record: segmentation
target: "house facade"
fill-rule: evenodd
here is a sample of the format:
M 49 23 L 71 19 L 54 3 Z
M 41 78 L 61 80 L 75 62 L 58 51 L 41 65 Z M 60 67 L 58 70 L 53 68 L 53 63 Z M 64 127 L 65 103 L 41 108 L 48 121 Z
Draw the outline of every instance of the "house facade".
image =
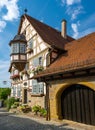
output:
M 66 22 L 64 19 L 61 24 L 62 28 L 61 32 L 60 32 L 49 26 L 33 18 L 26 14 L 21 17 L 20 23 L 17 34 L 14 39 L 10 41 L 11 53 L 11 59 L 9 71 L 11 74 L 12 91 L 11 95 L 22 100 L 22 103 L 26 103 L 32 106 L 39 105 L 47 108 L 47 118 L 48 120 L 52 119 L 56 120 L 57 119 L 65 119 L 74 121 L 87 124 L 95 125 L 95 32 L 76 40 L 66 34 Z
M 61 34 L 60 32 L 45 24 L 25 14 L 26 15 L 22 15 L 19 26 L 17 35 L 11 40 L 9 44 L 11 49 L 11 53 L 10 55 L 11 59 L 9 71 L 11 74 L 10 79 L 11 77 L 11 81 L 12 87 L 11 96 L 18 98 L 23 101 L 21 102 L 23 103 L 27 103 L 32 106 L 37 105 L 39 105 L 43 107 L 46 107 L 46 86 L 45 82 L 41 82 L 39 83 L 36 79 L 32 79 L 33 76 L 37 74 L 41 71 L 45 70 L 49 64 L 50 64 L 55 61 L 61 53 L 65 52 L 64 48 L 64 44 L 70 41 L 74 40 L 74 39 L 68 36 L 66 37 L 65 33 Z M 66 30 L 66 21 L 64 21 L 62 22 L 63 32 L 67 31 Z M 52 35 L 53 33 L 53 37 Z M 58 45 L 59 43 L 59 47 Z
M 70 42 L 65 45 L 65 49 L 68 50 L 63 54 L 45 70 L 39 74 L 34 76 L 33 78 L 38 80 L 40 82 L 45 82 L 47 87 L 48 95 L 48 119 L 63 119 L 70 120 L 82 123 L 93 125 L 95 125 L 95 48 L 95 33 L 91 33 L 91 34 L 77 40 Z

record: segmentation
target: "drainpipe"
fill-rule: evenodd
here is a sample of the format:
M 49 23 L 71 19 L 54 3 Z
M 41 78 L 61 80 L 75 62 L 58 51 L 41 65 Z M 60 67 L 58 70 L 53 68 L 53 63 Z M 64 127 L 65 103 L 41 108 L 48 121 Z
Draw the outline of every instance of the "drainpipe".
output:
M 45 81 L 46 85 L 46 107 L 47 113 L 46 120 L 49 121 L 50 121 L 50 105 L 49 92 L 49 84 L 46 82 Z

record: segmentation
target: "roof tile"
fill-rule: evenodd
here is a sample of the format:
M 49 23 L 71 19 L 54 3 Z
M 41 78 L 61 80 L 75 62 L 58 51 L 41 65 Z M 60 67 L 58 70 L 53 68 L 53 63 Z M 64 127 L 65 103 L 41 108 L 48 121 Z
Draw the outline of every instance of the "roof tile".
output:
M 44 74 L 43 72 L 39 75 L 37 76 L 44 76 L 49 74 L 49 75 L 61 72 L 64 71 L 62 72 L 73 70 L 80 68 L 84 68 L 88 66 L 90 67 L 94 65 L 95 65 L 95 32 L 93 33 L 92 33 L 84 37 L 69 43 L 65 45 L 65 49 L 67 50 L 67 53 L 63 54 L 65 55 L 62 55 L 54 62 L 44 71 Z

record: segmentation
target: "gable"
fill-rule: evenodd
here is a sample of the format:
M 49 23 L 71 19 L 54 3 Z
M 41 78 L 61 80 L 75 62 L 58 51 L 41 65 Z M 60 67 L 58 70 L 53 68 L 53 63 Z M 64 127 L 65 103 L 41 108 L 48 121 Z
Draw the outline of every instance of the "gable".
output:
M 32 33 L 34 34 L 36 32 L 42 39 L 46 44 L 47 42 L 47 46 L 57 49 L 65 51 L 64 50 L 64 45 L 69 42 L 75 40 L 73 38 L 67 35 L 67 38 L 66 39 L 61 36 L 61 32 L 60 32 L 57 30 L 39 21 L 25 14 L 25 16 L 24 14 L 21 18 L 21 21 L 26 18 L 31 25 L 34 29 L 36 31 Z M 21 27 L 21 23 L 18 31 L 18 33 L 20 33 Z
M 26 17 L 22 17 L 24 18 L 21 18 L 19 29 L 18 33 L 21 34 L 21 33 L 25 33 L 27 42 L 31 40 L 31 39 L 35 40 L 36 39 L 39 44 L 41 42 L 42 43 L 41 46 L 43 47 L 44 45 L 44 49 L 45 48 L 49 47 L 48 44 L 45 43 L 38 33 L 32 25 L 32 23 L 31 25 L 29 21 Z M 34 40 L 34 44 L 36 44 L 35 42 Z M 36 37 L 38 38 L 35 38 Z M 34 46 L 35 46 L 36 45 L 34 45 Z

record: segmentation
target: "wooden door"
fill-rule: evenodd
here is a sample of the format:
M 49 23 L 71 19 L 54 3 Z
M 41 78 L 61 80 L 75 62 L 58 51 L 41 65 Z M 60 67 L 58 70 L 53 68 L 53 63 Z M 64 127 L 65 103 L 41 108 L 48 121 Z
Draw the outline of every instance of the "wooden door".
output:
M 24 89 L 24 102 L 26 105 L 27 101 L 27 89 Z
M 81 85 L 74 84 L 76 85 L 72 85 L 64 90 L 61 96 L 61 101 L 62 113 L 63 119 L 73 120 L 74 121 L 83 123 L 88 124 L 95 125 L 95 92 L 91 89 L 85 86 Z

